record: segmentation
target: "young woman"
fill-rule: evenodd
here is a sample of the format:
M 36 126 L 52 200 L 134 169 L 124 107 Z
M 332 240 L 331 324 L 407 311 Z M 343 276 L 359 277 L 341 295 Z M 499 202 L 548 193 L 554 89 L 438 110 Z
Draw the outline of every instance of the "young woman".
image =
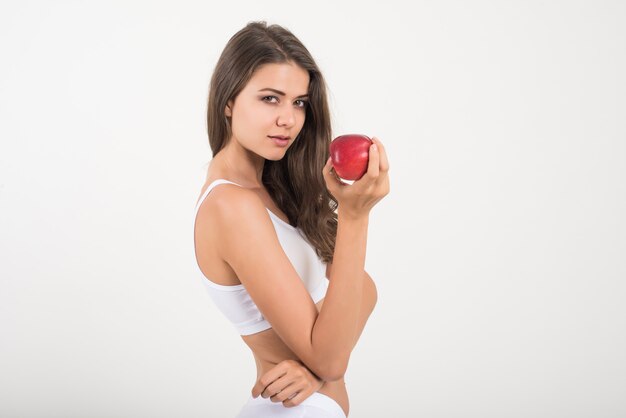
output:
M 205 284 L 215 304 L 234 325 L 253 354 L 257 368 L 257 380 L 250 397 L 237 417 L 346 417 L 350 409 L 344 379 L 350 355 L 376 303 L 376 286 L 364 269 L 369 212 L 389 192 L 388 161 L 382 143 L 374 137 L 366 174 L 352 184 L 343 183 L 333 171 L 329 153 L 331 130 L 324 78 L 309 52 L 291 32 L 277 25 L 267 26 L 266 22 L 251 22 L 230 39 L 218 61 L 211 80 L 207 116 L 209 140 L 213 155 L 196 207 L 194 226 L 195 256 Z

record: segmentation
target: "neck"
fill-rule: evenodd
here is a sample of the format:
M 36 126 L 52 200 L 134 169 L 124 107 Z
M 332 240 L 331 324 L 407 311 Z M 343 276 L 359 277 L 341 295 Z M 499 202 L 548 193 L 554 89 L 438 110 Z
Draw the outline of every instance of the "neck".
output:
M 211 164 L 216 166 L 217 169 L 225 174 L 230 180 L 249 188 L 263 188 L 262 176 L 265 159 L 258 155 L 240 146 L 235 140 L 231 139 L 228 145 L 218 152 L 213 159 Z

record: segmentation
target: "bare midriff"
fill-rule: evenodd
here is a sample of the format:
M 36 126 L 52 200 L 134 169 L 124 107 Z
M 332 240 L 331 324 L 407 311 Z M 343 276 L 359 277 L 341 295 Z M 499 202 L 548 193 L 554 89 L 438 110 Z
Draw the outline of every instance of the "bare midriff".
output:
M 291 351 L 274 330 L 270 328 L 261 332 L 241 337 L 253 353 L 257 368 L 257 380 L 279 363 L 285 360 L 300 360 L 296 354 Z M 196 242 L 198 264 L 206 277 L 217 279 L 215 283 L 225 286 L 242 285 L 234 271 L 218 254 L 219 242 L 219 237 L 211 233 L 217 228 L 207 228 L 208 234 Z M 349 401 L 344 378 L 330 382 L 324 382 L 318 392 L 328 396 L 337 402 L 348 417 Z M 286 223 L 288 223 L 287 217 L 273 202 L 266 191 L 250 189 L 255 191 L 269 209 Z M 205 185 L 202 190 L 201 195 L 211 182 L 218 178 L 225 178 L 221 175 L 208 177 Z M 318 313 L 325 299 L 321 299 L 316 305 Z M 256 381 L 249 386 L 251 391 Z
M 241 337 L 251 350 L 255 360 L 257 368 L 257 379 L 258 379 L 283 360 L 300 360 L 295 353 L 289 349 L 276 333 L 271 328 L 258 333 Z M 324 382 L 318 392 L 328 396 L 337 402 L 348 417 L 349 409 L 349 401 L 344 379 L 329 382 Z M 316 305 L 319 312 L 323 302 L 323 298 Z M 250 388 L 255 384 L 253 383 Z

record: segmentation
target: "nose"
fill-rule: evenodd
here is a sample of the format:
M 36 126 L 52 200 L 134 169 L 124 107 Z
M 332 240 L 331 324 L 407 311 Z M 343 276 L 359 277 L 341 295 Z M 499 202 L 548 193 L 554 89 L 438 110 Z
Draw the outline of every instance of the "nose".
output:
M 295 124 L 296 120 L 295 113 L 294 109 L 290 106 L 283 106 L 279 111 L 277 122 L 277 126 L 287 127 L 291 127 Z

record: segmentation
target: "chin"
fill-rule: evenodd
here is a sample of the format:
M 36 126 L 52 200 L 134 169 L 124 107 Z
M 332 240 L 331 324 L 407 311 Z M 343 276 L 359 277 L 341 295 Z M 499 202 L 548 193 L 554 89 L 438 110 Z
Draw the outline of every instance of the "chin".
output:
M 275 157 L 277 156 L 271 157 L 267 157 L 266 160 L 274 161 L 278 161 L 282 160 L 285 156 L 284 154 L 281 156 Z
M 286 156 L 286 154 L 290 147 L 286 147 L 286 148 L 270 154 L 270 155 L 266 157 L 267 160 L 278 161 L 282 159 Z

